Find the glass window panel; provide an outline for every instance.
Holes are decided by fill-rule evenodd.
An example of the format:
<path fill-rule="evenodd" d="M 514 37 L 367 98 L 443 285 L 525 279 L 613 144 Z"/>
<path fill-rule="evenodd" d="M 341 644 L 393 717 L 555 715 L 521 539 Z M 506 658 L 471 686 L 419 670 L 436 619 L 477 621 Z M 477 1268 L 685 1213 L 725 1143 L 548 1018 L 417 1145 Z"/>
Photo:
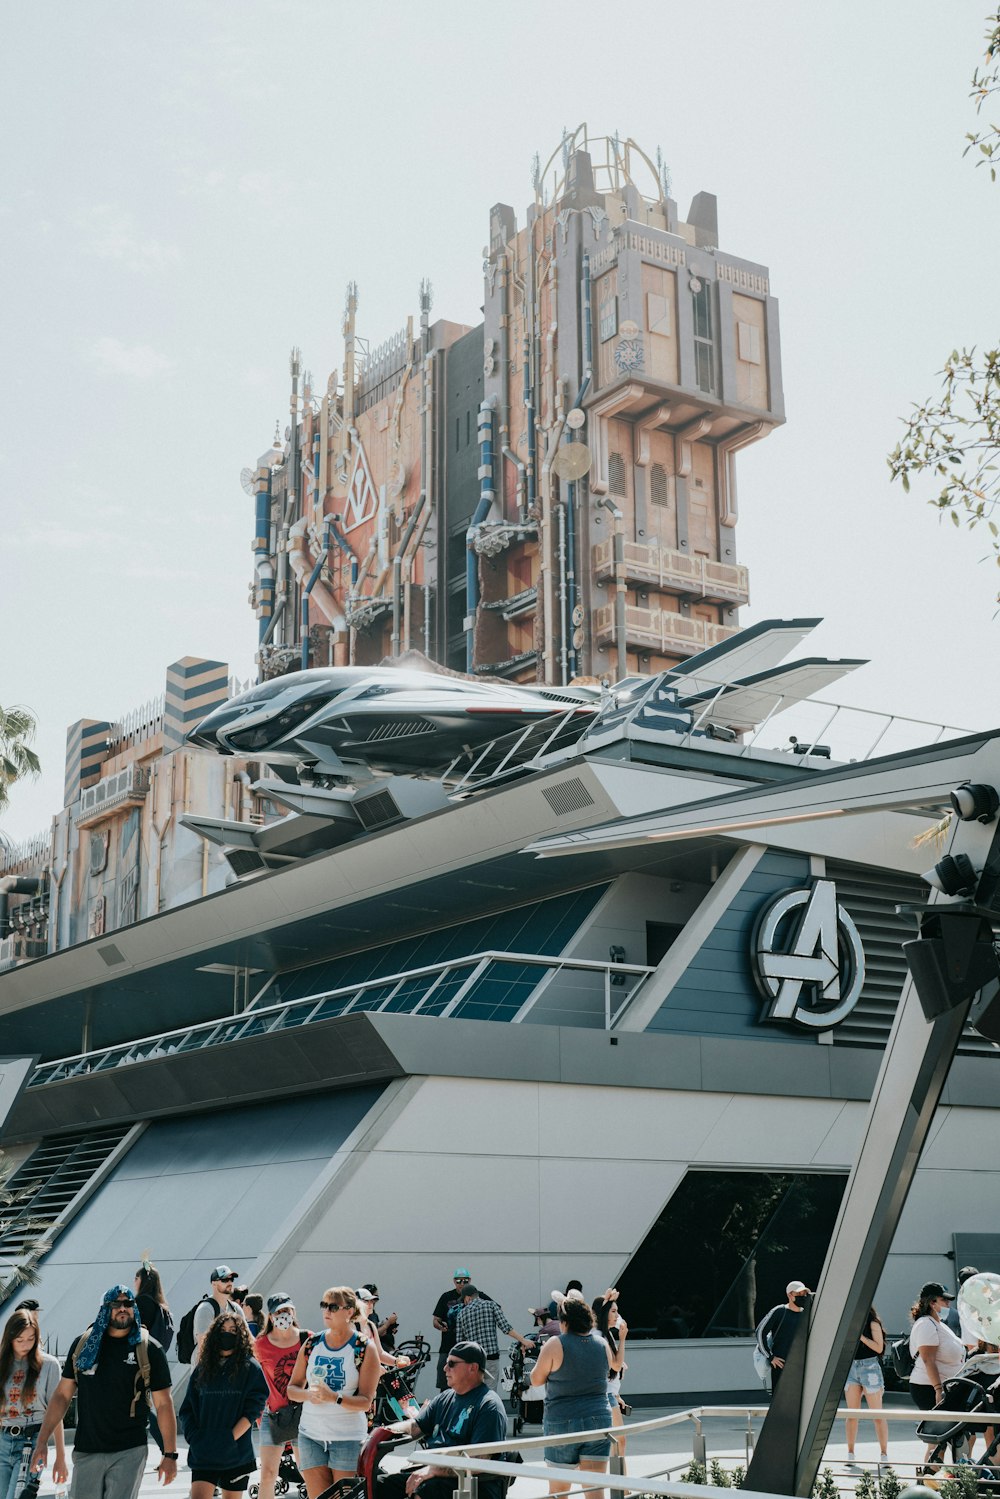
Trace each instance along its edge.
<path fill-rule="evenodd" d="M 770 1308 L 784 1301 L 786 1282 L 795 1277 L 815 1287 L 823 1264 L 846 1183 L 846 1173 L 787 1173 L 688 1171 L 618 1280 L 623 1306 L 628 1308 L 629 1338 L 747 1337 Z"/>

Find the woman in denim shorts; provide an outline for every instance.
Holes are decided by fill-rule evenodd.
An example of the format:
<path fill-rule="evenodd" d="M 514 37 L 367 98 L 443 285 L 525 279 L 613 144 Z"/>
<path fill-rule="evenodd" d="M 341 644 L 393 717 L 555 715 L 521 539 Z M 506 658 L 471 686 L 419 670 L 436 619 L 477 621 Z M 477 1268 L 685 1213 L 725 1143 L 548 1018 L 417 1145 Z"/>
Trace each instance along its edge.
<path fill-rule="evenodd" d="M 532 1385 L 546 1385 L 543 1434 L 554 1439 L 543 1448 L 546 1461 L 560 1467 L 578 1466 L 582 1471 L 605 1472 L 611 1443 L 606 1430 L 612 1425 L 607 1393 L 609 1369 L 621 1370 L 627 1329 L 623 1319 L 618 1322 L 619 1343 L 615 1353 L 595 1329 L 593 1311 L 584 1301 L 567 1298 L 559 1307 L 560 1335 L 545 1342 L 530 1377 Z M 549 1480 L 550 1494 L 566 1493 L 572 1486 L 566 1480 Z M 594 1431 L 595 1435 L 589 1439 L 585 1435 L 561 1442 L 559 1437 Z"/>
<path fill-rule="evenodd" d="M 870 1409 L 881 1409 L 885 1384 L 880 1359 L 885 1347 L 885 1332 L 873 1305 L 869 1310 L 860 1335 L 845 1387 L 846 1404 L 853 1409 L 860 1409 L 863 1395 Z M 845 1428 L 848 1449 L 847 1461 L 852 1463 L 856 1460 L 854 1450 L 859 1420 L 850 1417 L 846 1419 Z M 874 1424 L 880 1447 L 880 1458 L 887 1461 L 888 1424 L 884 1418 L 875 1420 Z"/>
<path fill-rule="evenodd" d="M 301 1471 L 310 1499 L 315 1499 L 337 1480 L 355 1475 L 361 1445 L 367 1436 L 367 1413 L 372 1403 L 380 1373 L 379 1361 L 373 1343 L 360 1336 L 354 1324 L 360 1310 L 354 1290 L 337 1286 L 326 1291 L 320 1301 L 325 1331 L 303 1343 L 285 1393 L 290 1401 L 303 1404 L 298 1446 Z"/>

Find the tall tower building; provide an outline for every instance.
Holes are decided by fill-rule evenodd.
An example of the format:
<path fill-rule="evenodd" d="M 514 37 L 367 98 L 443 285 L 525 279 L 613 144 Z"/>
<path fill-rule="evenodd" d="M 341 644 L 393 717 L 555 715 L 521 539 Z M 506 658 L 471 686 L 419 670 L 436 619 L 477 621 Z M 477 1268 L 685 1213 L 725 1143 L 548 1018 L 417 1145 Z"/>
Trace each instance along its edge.
<path fill-rule="evenodd" d="M 344 320 L 345 362 L 318 397 L 293 351 L 290 426 L 257 467 L 254 604 L 260 621 L 261 668 L 264 676 L 306 665 L 371 663 L 415 651 L 455 671 L 551 683 L 659 671 L 727 638 L 748 598 L 748 574 L 738 560 L 735 454 L 783 421 L 777 310 L 766 267 L 719 250 L 716 198 L 699 192 L 682 222 L 663 171 L 633 141 L 589 137 L 581 126 L 535 174 L 535 197 L 522 228 L 507 204 L 492 208 L 484 264 L 484 323 L 476 328 L 430 319 L 431 287 L 421 285 L 419 333 L 411 317 L 398 335 L 371 351 L 358 330 L 358 289 L 349 287 Z"/>

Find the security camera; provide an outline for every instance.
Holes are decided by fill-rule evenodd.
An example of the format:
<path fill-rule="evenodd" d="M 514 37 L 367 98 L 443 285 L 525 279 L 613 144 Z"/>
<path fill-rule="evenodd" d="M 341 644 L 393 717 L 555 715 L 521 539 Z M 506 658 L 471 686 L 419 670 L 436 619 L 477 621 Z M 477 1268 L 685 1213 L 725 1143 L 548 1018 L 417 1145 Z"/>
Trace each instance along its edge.
<path fill-rule="evenodd" d="M 950 802 L 957 817 L 963 821 L 977 820 L 985 825 L 994 820 L 1000 807 L 1000 795 L 993 786 L 965 782 L 950 794 Z"/>
<path fill-rule="evenodd" d="M 976 890 L 979 874 L 969 857 L 962 853 L 955 855 L 947 855 L 930 870 L 924 873 L 921 878 L 935 889 L 947 896 L 972 896 Z"/>

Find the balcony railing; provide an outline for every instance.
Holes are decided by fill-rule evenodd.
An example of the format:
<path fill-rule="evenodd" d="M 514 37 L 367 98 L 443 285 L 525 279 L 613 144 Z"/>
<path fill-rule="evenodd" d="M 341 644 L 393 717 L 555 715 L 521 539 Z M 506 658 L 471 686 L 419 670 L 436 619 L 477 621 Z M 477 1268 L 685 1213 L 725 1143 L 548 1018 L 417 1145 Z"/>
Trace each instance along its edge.
<path fill-rule="evenodd" d="M 167 1057 L 362 1012 L 500 1020 L 519 1024 L 544 996 L 548 1023 L 559 1024 L 563 1015 L 568 1024 L 591 1029 L 611 1030 L 653 971 L 650 967 L 488 950 L 280 1003 L 251 1008 L 231 1017 L 41 1064 L 33 1073 L 27 1086 L 36 1087 L 136 1063 Z M 573 980 L 561 1001 L 553 983 L 565 971 L 573 971 Z"/>
<path fill-rule="evenodd" d="M 635 583 L 644 583 L 692 597 L 733 604 L 746 604 L 749 599 L 749 570 L 741 565 L 724 563 L 653 544 L 626 541 L 622 547 L 626 580 Z M 605 580 L 614 576 L 613 540 L 609 538 L 593 547 L 592 554 L 593 566 L 598 578 Z"/>
<path fill-rule="evenodd" d="M 738 633 L 737 629 L 670 611 L 627 605 L 625 612 L 626 640 L 628 645 L 669 655 L 693 655 Z M 615 613 L 613 605 L 605 605 L 594 611 L 595 633 L 599 642 L 608 644 L 614 639 Z"/>
<path fill-rule="evenodd" d="M 99 821 L 110 812 L 122 807 L 141 804 L 149 790 L 150 778 L 148 770 L 134 763 L 83 790 L 76 816 L 77 827 L 86 827 Z"/>

